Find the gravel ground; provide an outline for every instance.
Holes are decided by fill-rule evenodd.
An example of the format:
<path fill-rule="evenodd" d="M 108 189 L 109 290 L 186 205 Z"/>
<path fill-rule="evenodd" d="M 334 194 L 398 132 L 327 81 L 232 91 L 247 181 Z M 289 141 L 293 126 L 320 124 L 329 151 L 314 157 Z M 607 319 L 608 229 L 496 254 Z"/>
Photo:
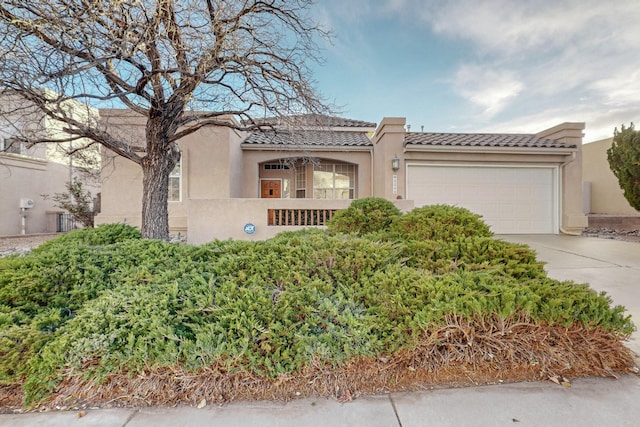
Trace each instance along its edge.
<path fill-rule="evenodd" d="M 61 234 L 39 234 L 35 235 L 31 235 L 12 237 L 0 237 L 0 257 L 8 255 L 17 252 L 24 253 L 38 246 L 46 241 L 59 236 Z"/>
<path fill-rule="evenodd" d="M 587 237 L 593 237 L 610 239 L 626 241 L 640 243 L 640 230 L 619 230 L 603 228 L 588 228 L 584 230 L 583 235 Z"/>
<path fill-rule="evenodd" d="M 45 242 L 48 240 L 55 238 L 61 235 L 60 233 L 55 233 L 53 234 L 38 234 L 22 236 L 0 237 L 0 257 L 7 256 L 16 253 L 25 253 Z M 170 235 L 170 241 L 174 243 L 177 242 L 186 243 L 186 235 L 181 233 Z"/>

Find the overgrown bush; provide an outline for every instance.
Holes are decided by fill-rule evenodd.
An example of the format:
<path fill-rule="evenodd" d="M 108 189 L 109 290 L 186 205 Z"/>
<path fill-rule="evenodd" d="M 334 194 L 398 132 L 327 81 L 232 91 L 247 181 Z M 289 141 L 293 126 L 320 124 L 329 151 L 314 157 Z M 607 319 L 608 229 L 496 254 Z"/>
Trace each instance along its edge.
<path fill-rule="evenodd" d="M 524 317 L 544 325 L 568 325 L 577 322 L 589 328 L 600 328 L 620 337 L 634 330 L 622 307 L 611 307 L 611 299 L 584 286 L 547 279 L 531 251 L 522 246 L 480 237 L 446 241 L 377 242 L 341 234 L 333 236 L 317 229 L 281 234 L 265 242 L 217 241 L 199 247 L 136 239 L 95 246 L 85 244 L 57 245 L 25 256 L 0 260 L 0 384 L 23 384 L 27 403 L 38 403 L 71 374 L 99 380 L 113 373 L 133 374 L 148 369 L 177 368 L 195 372 L 215 366 L 222 370 L 273 379 L 294 375 L 315 364 L 338 367 L 359 357 L 376 359 L 414 348 L 426 331 L 453 315 L 473 319 Z"/>
<path fill-rule="evenodd" d="M 440 240 L 451 241 L 466 237 L 491 237 L 493 234 L 486 223 L 481 220 L 481 216 L 473 213 L 467 209 L 446 205 L 431 205 L 417 208 L 403 215 L 391 224 L 391 237 L 403 240 Z"/>
<path fill-rule="evenodd" d="M 545 276 L 544 263 L 538 261 L 535 256 L 535 252 L 527 246 L 486 237 L 467 237 L 453 241 L 435 240 L 409 240 L 401 244 L 403 258 L 408 266 L 438 274 L 460 270 L 473 271 L 490 271 L 499 272 L 517 278 L 536 278 Z"/>
<path fill-rule="evenodd" d="M 88 245 L 92 246 L 107 245 L 131 239 L 141 239 L 141 232 L 136 228 L 126 224 L 116 223 L 118 224 L 102 224 L 95 228 L 89 228 L 71 231 L 44 243 L 33 251 L 38 253 L 48 251 L 52 246 L 63 245 Z"/>
<path fill-rule="evenodd" d="M 7 363 L 0 363 L 0 383 L 10 382 L 24 374 L 26 366 L 24 362 L 39 351 L 43 345 L 54 337 L 54 333 L 68 321 L 75 317 L 84 304 L 100 296 L 105 291 L 129 283 L 142 286 L 162 269 L 165 277 L 173 278 L 179 276 L 192 277 L 193 271 L 203 270 L 202 266 L 196 267 L 204 259 L 198 254 L 205 250 L 197 247 L 178 245 L 171 245 L 157 241 L 134 239 L 125 240 L 131 235 L 131 228 L 106 226 L 96 229 L 75 230 L 71 240 L 65 239 L 68 235 L 60 237 L 57 243 L 44 245 L 32 253 L 22 257 L 0 258 L 0 360 Z M 81 242 L 111 241 L 125 239 L 115 244 L 90 246 Z"/>
<path fill-rule="evenodd" d="M 347 209 L 338 211 L 327 224 L 329 232 L 350 233 L 359 235 L 388 230 L 392 222 L 402 214 L 392 202 L 382 198 L 371 197 L 354 200 Z"/>

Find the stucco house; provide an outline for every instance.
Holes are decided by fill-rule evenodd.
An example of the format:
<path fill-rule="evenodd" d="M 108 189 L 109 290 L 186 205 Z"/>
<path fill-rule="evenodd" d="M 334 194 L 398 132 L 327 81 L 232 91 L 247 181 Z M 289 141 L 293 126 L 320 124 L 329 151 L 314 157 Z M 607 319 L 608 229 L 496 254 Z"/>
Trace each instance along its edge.
<path fill-rule="evenodd" d="M 0 236 L 67 231 L 75 226 L 71 216 L 66 212 L 56 207 L 51 197 L 56 193 L 66 192 L 66 183 L 80 176 L 94 196 L 98 194 L 99 188 L 98 172 L 99 166 L 99 152 L 90 150 L 72 157 L 67 155 L 68 148 L 78 148 L 83 141 L 71 141 L 63 143 L 28 144 L 29 138 L 64 139 L 63 125 L 45 116 L 16 98 L 5 94 L 0 94 Z M 85 107 L 74 110 L 74 105 L 70 104 L 70 111 L 78 116 L 87 112 Z M 92 174 L 88 172 L 95 167 L 94 182 L 90 179 Z M 97 115 L 97 111 L 91 110 L 89 112 Z"/>
<path fill-rule="evenodd" d="M 578 233 L 588 224 L 582 209 L 582 159 L 581 152 L 584 123 L 565 123 L 535 134 L 468 134 L 407 132 L 405 118 L 385 118 L 379 123 L 324 116 L 295 116 L 283 122 L 269 121 L 267 129 L 246 134 L 224 127 L 206 127 L 180 141 L 181 161 L 172 176 L 169 207 L 170 228 L 173 233 L 186 233 L 190 243 L 202 243 L 216 238 L 264 239 L 284 230 L 323 225 L 336 210 L 347 208 L 352 199 L 372 196 L 388 198 L 405 211 L 421 205 L 444 203 L 465 207 L 482 215 L 495 233 L 507 234 L 522 233 L 529 234 Z M 96 219 L 97 223 L 124 222 L 140 226 L 142 171 L 134 164 L 105 152 L 108 166 L 102 172 L 102 212 Z M 144 136 L 144 119 L 124 110 L 101 111 L 101 117 L 111 129 L 126 129 L 126 135 Z"/>

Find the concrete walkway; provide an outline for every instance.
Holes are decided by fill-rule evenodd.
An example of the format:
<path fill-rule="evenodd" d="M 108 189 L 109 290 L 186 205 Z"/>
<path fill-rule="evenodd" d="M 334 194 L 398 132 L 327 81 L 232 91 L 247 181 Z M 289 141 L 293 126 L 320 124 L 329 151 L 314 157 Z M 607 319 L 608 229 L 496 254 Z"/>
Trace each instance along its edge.
<path fill-rule="evenodd" d="M 506 384 L 458 389 L 440 389 L 360 398 L 343 405 L 331 399 L 302 399 L 286 403 L 274 402 L 237 402 L 222 407 L 210 406 L 200 409 L 185 407 L 171 408 L 103 409 L 89 410 L 80 418 L 77 412 L 64 412 L 14 415 L 0 415 L 0 426 L 49 426 L 53 427 L 98 426 L 136 427 L 141 426 L 306 426 L 398 426 L 402 427 L 425 426 L 578 426 L 585 427 L 608 426 L 637 426 L 640 419 L 640 378 L 634 375 L 625 375 L 617 380 L 597 378 L 577 379 L 569 389 L 547 382 Z M 616 303 L 625 305 L 640 324 L 640 244 L 598 239 L 562 236 L 500 236 L 506 240 L 529 244 L 538 254 L 538 258 L 548 263 L 546 268 L 550 276 L 556 279 L 590 283 L 594 289 L 607 291 Z M 637 334 L 630 346 L 639 354 Z"/>

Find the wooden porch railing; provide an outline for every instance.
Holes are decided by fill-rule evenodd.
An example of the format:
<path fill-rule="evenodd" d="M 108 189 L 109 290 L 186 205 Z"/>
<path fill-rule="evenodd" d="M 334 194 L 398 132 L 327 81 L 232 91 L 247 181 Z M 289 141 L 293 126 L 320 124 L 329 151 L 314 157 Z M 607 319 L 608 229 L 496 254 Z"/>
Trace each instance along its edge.
<path fill-rule="evenodd" d="M 268 209 L 268 226 L 324 226 L 333 216 L 338 209 Z"/>

